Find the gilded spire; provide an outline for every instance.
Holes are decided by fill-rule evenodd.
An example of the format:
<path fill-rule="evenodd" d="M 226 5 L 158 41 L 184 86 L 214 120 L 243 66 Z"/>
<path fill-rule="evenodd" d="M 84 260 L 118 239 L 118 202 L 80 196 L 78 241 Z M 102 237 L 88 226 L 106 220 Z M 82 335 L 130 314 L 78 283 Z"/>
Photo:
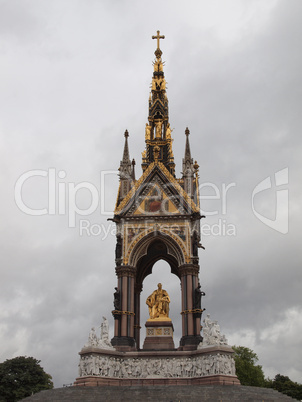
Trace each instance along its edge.
<path fill-rule="evenodd" d="M 146 153 L 143 157 L 142 167 L 144 171 L 150 163 L 155 161 L 155 156 L 158 161 L 163 163 L 172 175 L 175 175 L 175 169 L 174 158 L 172 148 L 172 141 L 171 134 L 173 130 L 170 126 L 168 108 L 168 100 L 166 92 L 166 82 L 163 69 L 164 65 L 161 57 L 162 53 L 160 46 L 160 39 L 164 39 L 165 35 L 160 35 L 160 31 L 157 31 L 157 35 L 151 37 L 153 39 L 157 39 L 157 47 L 155 51 L 155 55 L 156 57 L 153 63 L 154 68 L 151 87 L 151 92 L 149 96 L 149 108 L 148 123 L 146 123 L 145 131 Z"/>
<path fill-rule="evenodd" d="M 151 91 L 151 95 L 149 98 L 149 115 L 148 119 L 151 126 L 151 139 L 165 139 L 165 133 L 168 121 L 168 102 L 166 94 L 166 81 L 164 75 L 163 67 L 163 63 L 161 58 L 162 52 L 160 49 L 160 39 L 166 38 L 162 35 L 160 35 L 160 31 L 157 31 L 157 35 L 152 37 L 153 39 L 157 39 L 157 48 L 155 52 L 156 59 L 153 63 L 154 68 L 152 80 Z M 154 129 L 154 133 L 152 132 Z"/>

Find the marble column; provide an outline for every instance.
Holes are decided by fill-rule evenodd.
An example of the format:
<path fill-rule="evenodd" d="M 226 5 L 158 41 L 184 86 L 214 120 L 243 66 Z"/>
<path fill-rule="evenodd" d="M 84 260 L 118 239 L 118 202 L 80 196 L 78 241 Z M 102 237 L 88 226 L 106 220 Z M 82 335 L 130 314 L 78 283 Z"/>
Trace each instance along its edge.
<path fill-rule="evenodd" d="M 131 350 L 135 347 L 134 328 L 135 313 L 134 310 L 134 285 L 136 269 L 133 267 L 126 265 L 116 267 L 116 273 L 118 277 L 118 282 L 119 286 L 121 306 L 120 310 L 114 310 L 113 315 L 115 319 L 115 328 L 114 337 L 111 342 L 118 350 Z"/>
<path fill-rule="evenodd" d="M 135 284 L 134 289 L 134 302 L 135 300 L 134 309 L 135 314 L 134 319 L 134 336 L 137 348 L 141 347 L 140 346 L 140 328 L 141 330 L 140 323 L 140 297 L 142 289 L 142 286 L 140 285 Z"/>
<path fill-rule="evenodd" d="M 180 346 L 184 349 L 196 349 L 198 344 L 201 340 L 200 331 L 200 318 L 198 325 L 196 314 L 194 314 L 194 294 L 196 286 L 198 283 L 199 264 L 185 264 L 179 267 L 179 271 L 181 276 L 182 310 L 182 337 L 180 341 Z"/>

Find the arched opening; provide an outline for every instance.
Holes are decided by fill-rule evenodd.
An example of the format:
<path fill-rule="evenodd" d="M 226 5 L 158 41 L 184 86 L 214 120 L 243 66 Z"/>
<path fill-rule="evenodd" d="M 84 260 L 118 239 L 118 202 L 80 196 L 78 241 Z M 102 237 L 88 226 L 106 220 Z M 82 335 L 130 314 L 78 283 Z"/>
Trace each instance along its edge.
<path fill-rule="evenodd" d="M 126 264 L 115 267 L 119 279 L 118 286 L 120 305 L 114 312 L 115 322 L 115 335 L 112 341 L 112 345 L 118 345 L 120 350 L 128 350 L 134 347 L 147 349 L 146 343 L 142 344 L 143 339 L 147 342 L 151 350 L 164 350 L 166 345 L 170 351 L 178 346 L 178 341 L 181 332 L 180 348 L 195 348 L 200 341 L 200 326 L 201 310 L 197 305 L 195 293 L 198 288 L 198 276 L 199 268 L 198 264 L 191 263 L 184 244 L 178 235 L 164 228 L 157 230 L 155 225 L 149 233 L 143 232 L 138 235 L 135 242 L 128 252 L 125 258 Z M 153 343 L 151 338 L 158 335 L 149 331 L 146 338 L 145 326 L 149 311 L 146 307 L 146 300 L 157 288 L 157 283 L 162 283 L 163 288 L 167 291 L 172 302 L 171 306 L 170 325 L 167 335 L 168 343 L 162 342 L 159 335 L 159 344 Z M 147 321 L 148 328 L 157 326 L 154 321 Z M 173 343 L 172 337 L 172 322 L 175 327 Z M 181 313 L 181 321 L 177 315 Z M 163 277 L 165 271 L 168 277 Z M 159 274 L 155 275 L 158 269 Z"/>
<path fill-rule="evenodd" d="M 138 261 L 137 266 L 137 272 L 136 283 L 141 286 L 143 282 L 146 277 L 151 274 L 154 264 L 159 260 L 164 260 L 169 264 L 171 272 L 179 277 L 178 266 L 178 262 L 174 256 L 168 252 L 167 238 L 160 238 L 150 242 L 150 239 L 148 245 L 144 253 Z"/>
<path fill-rule="evenodd" d="M 175 337 L 174 344 L 178 344 L 178 340 L 181 332 L 181 320 L 178 315 L 181 311 L 181 301 L 180 274 L 179 267 L 183 262 L 184 258 L 181 250 L 175 240 L 165 233 L 159 232 L 152 232 L 143 237 L 137 244 L 130 255 L 129 263 L 136 267 L 135 286 L 135 312 L 134 323 L 136 343 L 137 347 L 141 347 L 146 335 L 145 324 L 148 317 L 148 309 L 146 305 L 146 299 L 153 291 L 157 289 L 157 283 L 162 283 L 163 287 L 168 293 L 172 303 L 170 303 L 170 317 L 175 324 L 174 333 Z M 173 286 L 166 286 L 173 283 Z"/>
<path fill-rule="evenodd" d="M 141 326 L 141 347 L 144 340 L 146 332 L 145 327 L 145 323 L 149 316 L 148 309 L 146 302 L 147 297 L 156 289 L 158 283 L 162 283 L 163 288 L 167 291 L 171 299 L 170 306 L 169 316 L 172 320 L 174 327 L 174 343 L 176 348 L 178 347 L 181 336 L 181 320 L 180 316 L 181 308 L 181 299 L 180 280 L 176 275 L 172 274 L 170 265 L 165 261 L 161 259 L 156 262 L 151 269 L 152 273 L 145 278 L 143 282 L 143 289 L 141 293 L 141 314 L 140 318 Z"/>

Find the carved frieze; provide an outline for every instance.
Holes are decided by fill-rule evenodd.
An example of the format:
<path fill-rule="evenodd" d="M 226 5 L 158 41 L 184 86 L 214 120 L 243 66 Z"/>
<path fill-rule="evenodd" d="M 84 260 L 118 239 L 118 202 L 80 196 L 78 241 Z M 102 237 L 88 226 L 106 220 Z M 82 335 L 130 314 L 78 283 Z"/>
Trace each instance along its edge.
<path fill-rule="evenodd" d="M 181 357 L 179 356 L 171 358 L 150 358 L 146 357 L 132 358 L 128 358 L 103 355 L 95 353 L 81 356 L 79 367 L 79 377 L 92 375 L 100 377 L 123 378 L 166 378 L 190 378 L 207 376 L 212 375 L 226 375 L 235 376 L 235 363 L 233 358 L 230 354 L 222 353 L 198 355 L 194 357 Z"/>

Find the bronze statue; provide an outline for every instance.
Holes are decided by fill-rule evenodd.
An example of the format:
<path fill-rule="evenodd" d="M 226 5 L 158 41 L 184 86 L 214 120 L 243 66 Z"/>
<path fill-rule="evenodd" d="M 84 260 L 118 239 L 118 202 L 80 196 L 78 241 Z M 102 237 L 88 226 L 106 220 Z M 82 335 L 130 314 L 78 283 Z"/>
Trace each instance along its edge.
<path fill-rule="evenodd" d="M 160 282 L 158 285 L 158 289 L 156 290 L 147 298 L 146 303 L 149 307 L 149 311 L 150 319 L 169 317 L 169 308 L 170 298 L 166 290 L 162 289 L 162 285 Z"/>
<path fill-rule="evenodd" d="M 200 238 L 198 234 L 195 231 L 192 237 L 192 249 L 193 253 L 192 253 L 194 257 L 197 257 L 198 255 L 198 251 Z"/>
<path fill-rule="evenodd" d="M 116 237 L 117 239 L 116 247 L 115 251 L 116 259 L 120 259 L 122 256 L 122 237 L 119 233 Z"/>
<path fill-rule="evenodd" d="M 202 290 L 201 292 L 201 286 L 199 282 L 197 288 L 195 288 L 194 295 L 194 309 L 201 309 L 201 300 L 202 296 L 205 296 L 205 294 Z"/>
<path fill-rule="evenodd" d="M 116 287 L 115 286 L 114 299 L 114 306 L 115 310 L 119 310 L 121 309 L 120 290 Z"/>

